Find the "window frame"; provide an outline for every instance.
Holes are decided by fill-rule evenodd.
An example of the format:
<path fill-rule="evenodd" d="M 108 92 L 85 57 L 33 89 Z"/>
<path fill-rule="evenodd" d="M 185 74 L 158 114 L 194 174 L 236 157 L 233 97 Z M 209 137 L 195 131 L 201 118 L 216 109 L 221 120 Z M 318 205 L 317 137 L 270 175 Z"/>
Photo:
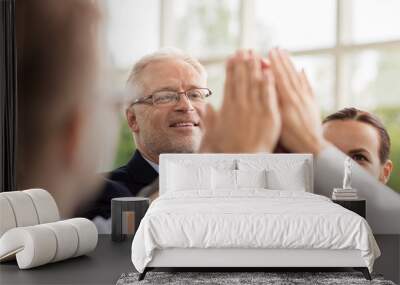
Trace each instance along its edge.
<path fill-rule="evenodd" d="M 326 48 L 317 48 L 297 50 L 288 50 L 293 56 L 331 56 L 334 61 L 334 79 L 333 77 L 334 86 L 333 95 L 334 109 L 340 109 L 347 105 L 350 96 L 345 89 L 346 80 L 345 75 L 345 64 L 344 59 L 347 54 L 360 52 L 372 49 L 379 51 L 383 51 L 400 50 L 400 38 L 397 40 L 379 41 L 375 41 L 364 43 L 346 43 L 347 36 L 345 27 L 351 22 L 351 1 L 345 0 L 335 0 L 336 4 L 336 23 L 335 42 L 334 46 Z M 240 24 L 238 48 L 255 47 L 254 28 L 254 20 L 255 0 L 239 0 L 240 9 L 239 10 L 239 18 Z M 160 13 L 161 17 L 160 24 L 160 48 L 173 45 L 175 37 L 173 23 L 174 16 L 173 14 L 174 0 L 160 0 Z M 199 58 L 200 62 L 206 67 L 210 65 L 223 64 L 227 56 L 209 57 Z"/>

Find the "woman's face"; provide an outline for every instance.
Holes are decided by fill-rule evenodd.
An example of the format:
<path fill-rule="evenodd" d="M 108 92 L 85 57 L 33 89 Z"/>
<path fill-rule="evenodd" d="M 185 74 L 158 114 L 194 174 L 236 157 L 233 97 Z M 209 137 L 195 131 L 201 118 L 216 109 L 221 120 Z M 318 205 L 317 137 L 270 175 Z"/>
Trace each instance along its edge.
<path fill-rule="evenodd" d="M 386 163 L 381 163 L 379 156 L 380 138 L 378 131 L 372 126 L 366 123 L 349 119 L 350 120 L 335 120 L 324 123 L 323 128 L 323 134 L 325 138 L 350 157 L 371 174 L 385 184 L 388 180 L 392 169 L 392 163 L 389 159 Z"/>

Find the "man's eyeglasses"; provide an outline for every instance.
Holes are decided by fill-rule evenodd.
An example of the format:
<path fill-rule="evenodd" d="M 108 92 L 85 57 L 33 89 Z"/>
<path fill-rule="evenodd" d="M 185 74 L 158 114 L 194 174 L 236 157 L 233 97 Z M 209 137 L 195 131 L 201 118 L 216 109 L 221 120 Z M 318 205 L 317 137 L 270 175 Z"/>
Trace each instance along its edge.
<path fill-rule="evenodd" d="M 166 90 L 157 91 L 150 95 L 138 99 L 132 102 L 131 106 L 137 104 L 148 104 L 156 106 L 171 106 L 177 104 L 180 100 L 182 94 L 186 96 L 189 101 L 193 104 L 206 103 L 206 98 L 213 94 L 209 88 L 191 88 L 191 89 L 181 92 Z"/>

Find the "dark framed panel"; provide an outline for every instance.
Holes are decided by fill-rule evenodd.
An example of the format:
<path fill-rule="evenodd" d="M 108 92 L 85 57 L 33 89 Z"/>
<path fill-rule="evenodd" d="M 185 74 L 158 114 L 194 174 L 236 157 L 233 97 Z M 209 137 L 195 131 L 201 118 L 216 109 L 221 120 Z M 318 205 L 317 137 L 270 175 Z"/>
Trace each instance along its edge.
<path fill-rule="evenodd" d="M 17 70 L 16 55 L 16 38 L 15 15 L 15 0 L 0 0 L 0 117 L 1 133 L 0 146 L 1 150 L 0 167 L 1 171 L 0 176 L 0 191 L 12 191 L 16 190 L 16 163 L 17 115 L 17 101 L 16 74 Z"/>

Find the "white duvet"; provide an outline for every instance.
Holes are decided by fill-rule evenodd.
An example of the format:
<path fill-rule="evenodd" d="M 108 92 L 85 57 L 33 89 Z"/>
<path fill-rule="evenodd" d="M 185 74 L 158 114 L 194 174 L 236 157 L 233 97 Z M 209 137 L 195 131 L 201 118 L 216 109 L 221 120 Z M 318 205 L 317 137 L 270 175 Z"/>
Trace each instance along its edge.
<path fill-rule="evenodd" d="M 380 255 L 380 251 L 373 236 L 370 228 L 366 220 L 354 213 L 332 202 L 326 197 L 305 192 L 252 189 L 236 191 L 221 191 L 214 193 L 191 191 L 166 193 L 154 201 L 141 222 L 132 244 L 132 261 L 136 269 L 141 273 L 152 258 L 155 249 L 176 248 L 239 248 L 340 249 L 359 249 L 371 273 L 374 261 Z"/>

